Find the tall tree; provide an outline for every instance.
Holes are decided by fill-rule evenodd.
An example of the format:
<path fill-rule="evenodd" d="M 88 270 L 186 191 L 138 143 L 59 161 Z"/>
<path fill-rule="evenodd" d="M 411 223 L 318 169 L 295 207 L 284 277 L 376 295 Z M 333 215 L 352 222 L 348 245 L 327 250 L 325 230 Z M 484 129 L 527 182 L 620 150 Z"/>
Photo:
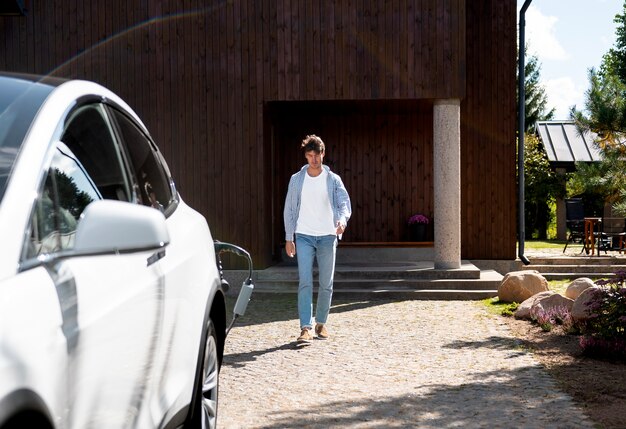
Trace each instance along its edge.
<path fill-rule="evenodd" d="M 550 205 L 556 198 L 564 196 L 565 188 L 559 177 L 551 168 L 545 151 L 538 137 L 534 134 L 527 134 L 525 138 L 525 155 L 524 159 L 525 177 L 525 236 L 529 238 L 546 239 L 548 226 L 551 220 L 551 214 Z"/>
<path fill-rule="evenodd" d="M 525 79 L 524 87 L 525 89 L 525 133 L 533 129 L 537 121 L 549 120 L 553 119 L 555 109 L 547 110 L 548 101 L 544 86 L 541 83 L 541 66 L 537 56 L 531 55 L 525 65 L 524 69 Z"/>
<path fill-rule="evenodd" d="M 626 84 L 626 0 L 623 7 L 623 13 L 616 15 L 613 22 L 617 24 L 616 33 L 616 38 L 615 45 L 604 55 L 600 71 L 600 76 L 615 75 L 624 84 Z"/>
<path fill-rule="evenodd" d="M 596 168 L 580 167 L 570 181 L 570 188 L 575 192 L 584 188 L 589 192 L 592 185 L 610 203 L 618 214 L 626 215 L 626 1 L 622 13 L 616 15 L 614 21 L 617 25 L 615 45 L 604 55 L 599 71 L 590 68 L 589 75 L 590 86 L 585 95 L 585 111 L 580 111 L 573 107 L 570 112 L 580 129 L 592 131 L 598 135 L 596 143 L 603 156 L 602 165 Z"/>
<path fill-rule="evenodd" d="M 524 149 L 525 155 L 524 159 L 525 181 L 524 187 L 525 197 L 525 236 L 531 238 L 545 239 L 547 235 L 547 227 L 551 219 L 550 202 L 563 194 L 563 187 L 556 175 L 551 169 L 546 154 L 539 139 L 531 132 L 534 128 L 537 121 L 549 120 L 553 118 L 555 109 L 547 110 L 548 101 L 545 88 L 541 83 L 541 66 L 537 56 L 533 55 L 528 58 L 524 68 L 525 78 L 524 86 L 525 92 L 525 136 Z"/>

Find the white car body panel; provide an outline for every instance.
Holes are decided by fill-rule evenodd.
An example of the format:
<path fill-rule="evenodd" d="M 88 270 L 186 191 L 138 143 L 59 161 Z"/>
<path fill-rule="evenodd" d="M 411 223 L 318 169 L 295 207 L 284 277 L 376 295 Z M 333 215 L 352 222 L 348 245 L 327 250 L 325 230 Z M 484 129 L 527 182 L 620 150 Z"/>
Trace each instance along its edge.
<path fill-rule="evenodd" d="M 31 391 L 40 397 L 55 425 L 60 428 L 159 427 L 187 407 L 191 400 L 194 383 L 193 373 L 198 362 L 205 317 L 213 298 L 221 288 L 212 236 L 204 217 L 185 204 L 180 197 L 176 207 L 165 220 L 169 244 L 160 249 L 63 258 L 47 266 L 42 265 L 20 271 L 20 260 L 29 228 L 29 221 L 40 185 L 50 164 L 56 145 L 63 131 L 60 125 L 78 98 L 91 94 L 113 101 L 124 109 L 145 129 L 138 117 L 119 97 L 98 85 L 82 81 L 73 81 L 59 85 L 45 101 L 29 131 L 0 205 L 0 235 L 3 241 L 0 256 L 0 401 L 15 390 Z"/>
<path fill-rule="evenodd" d="M 59 301 L 54 285 L 44 267 L 40 267 L 19 274 L 14 277 L 0 281 L 0 374 L 2 378 L 0 385 L 0 398 L 4 397 L 17 385 L 37 392 L 50 407 L 59 422 L 63 419 L 68 406 L 63 393 L 67 388 L 67 345 L 62 330 L 62 316 L 58 306 L 51 306 L 50 302 Z M 17 306 L 14 304 L 28 301 L 28 307 Z"/>
<path fill-rule="evenodd" d="M 41 107 L 36 119 L 30 129 L 18 158 L 12 179 L 9 183 L 4 197 L 0 203 L 0 237 L 3 237 L 3 252 L 0 264 L 0 279 L 13 275 L 17 266 L 24 238 L 23 233 L 26 228 L 33 202 L 37 195 L 36 191 L 44 173 L 43 169 L 48 165 L 54 151 L 50 143 L 54 140 L 58 140 L 62 131 L 59 127 L 60 122 L 70 107 L 74 106 L 74 100 L 85 94 L 100 94 L 126 108 L 143 127 L 141 121 L 125 102 L 112 92 L 96 84 L 85 81 L 71 81 L 60 86 L 49 96 Z M 1 209 L 3 204 L 11 204 L 11 209 Z"/>

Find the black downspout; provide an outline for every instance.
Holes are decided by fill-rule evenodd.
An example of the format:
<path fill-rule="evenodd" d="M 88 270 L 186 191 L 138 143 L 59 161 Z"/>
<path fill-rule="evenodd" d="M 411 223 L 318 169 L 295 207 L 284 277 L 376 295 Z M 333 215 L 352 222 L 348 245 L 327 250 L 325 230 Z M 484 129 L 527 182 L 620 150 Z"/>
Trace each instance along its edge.
<path fill-rule="evenodd" d="M 530 261 L 524 256 L 525 226 L 525 194 L 524 189 L 525 185 L 524 172 L 524 141 L 525 119 L 525 66 L 524 62 L 525 56 L 525 13 L 533 0 L 525 0 L 519 16 L 519 31 L 518 64 L 519 68 L 518 73 L 518 232 L 519 250 L 518 255 L 520 259 L 525 265 L 529 265 Z"/>

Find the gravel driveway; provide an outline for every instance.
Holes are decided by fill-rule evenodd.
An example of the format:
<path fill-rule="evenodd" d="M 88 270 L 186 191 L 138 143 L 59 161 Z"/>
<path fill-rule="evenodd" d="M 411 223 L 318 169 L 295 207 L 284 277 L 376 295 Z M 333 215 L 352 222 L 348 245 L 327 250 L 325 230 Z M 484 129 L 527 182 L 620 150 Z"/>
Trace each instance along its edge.
<path fill-rule="evenodd" d="M 231 332 L 227 342 L 221 377 L 219 428 L 484 428 L 505 427 L 528 428 L 593 428 L 592 424 L 564 393 L 558 390 L 550 377 L 495 316 L 490 315 L 475 301 L 400 301 L 386 300 L 350 301 L 344 298 L 334 300 L 328 323 L 331 339 L 317 340 L 306 346 L 297 345 L 295 340 L 299 333 L 295 295 L 255 294 L 246 314 Z"/>

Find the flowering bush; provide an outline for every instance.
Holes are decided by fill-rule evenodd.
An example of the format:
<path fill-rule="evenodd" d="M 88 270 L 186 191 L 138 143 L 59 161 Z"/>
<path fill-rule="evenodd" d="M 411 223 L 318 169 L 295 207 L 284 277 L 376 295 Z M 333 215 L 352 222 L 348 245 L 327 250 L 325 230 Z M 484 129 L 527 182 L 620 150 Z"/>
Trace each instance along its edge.
<path fill-rule="evenodd" d="M 422 214 L 415 214 L 408 219 L 408 223 L 409 225 L 416 224 L 428 224 L 429 222 L 429 218 Z"/>
<path fill-rule="evenodd" d="M 569 309 L 563 306 L 557 306 L 546 310 L 540 307 L 531 309 L 531 318 L 545 331 L 550 331 L 557 324 L 561 324 L 566 332 L 571 331 L 573 324 L 572 318 Z"/>
<path fill-rule="evenodd" d="M 588 320 L 583 328 L 586 335 L 581 337 L 580 344 L 585 353 L 617 358 L 626 358 L 626 272 L 619 270 L 613 278 L 606 280 L 599 280 L 595 283 L 602 287 L 596 291 L 588 304 L 589 311 L 592 317 Z"/>

